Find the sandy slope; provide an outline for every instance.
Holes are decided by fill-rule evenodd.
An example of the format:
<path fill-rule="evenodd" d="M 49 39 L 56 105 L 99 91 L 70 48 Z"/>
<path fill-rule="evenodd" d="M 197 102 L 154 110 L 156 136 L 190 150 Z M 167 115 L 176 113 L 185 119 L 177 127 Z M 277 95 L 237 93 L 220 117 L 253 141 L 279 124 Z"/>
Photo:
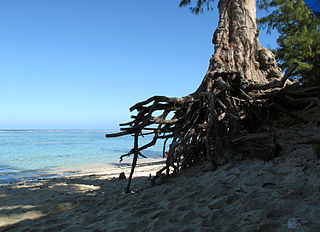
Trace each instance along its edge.
<path fill-rule="evenodd" d="M 283 136 L 282 144 L 284 148 L 282 155 L 270 162 L 265 163 L 259 160 L 238 161 L 219 167 L 216 171 L 212 171 L 208 165 L 202 164 L 184 171 L 181 175 L 170 178 L 168 183 L 151 187 L 148 179 L 149 173 L 153 174 L 163 165 L 143 166 L 138 168 L 132 187 L 135 191 L 127 195 L 123 191 L 126 185 L 126 180 L 112 179 L 112 175 L 118 175 L 122 169 L 113 169 L 103 173 L 40 181 L 33 183 L 18 184 L 0 187 L 0 231 L 261 231 L 320 231 L 320 161 L 315 152 L 312 144 L 303 144 L 303 139 L 318 135 L 318 129 L 313 124 L 302 128 L 296 128 L 280 130 L 276 133 Z M 296 130 L 299 136 L 294 136 Z M 129 172 L 128 167 L 125 172 Z"/>

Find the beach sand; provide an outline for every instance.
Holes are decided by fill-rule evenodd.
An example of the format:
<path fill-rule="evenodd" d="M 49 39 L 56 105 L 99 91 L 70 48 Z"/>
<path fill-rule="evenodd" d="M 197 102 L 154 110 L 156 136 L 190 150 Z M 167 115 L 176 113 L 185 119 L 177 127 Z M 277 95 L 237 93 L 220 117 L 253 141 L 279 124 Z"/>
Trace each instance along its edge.
<path fill-rule="evenodd" d="M 0 231 L 135 231 L 241 231 L 245 232 L 250 231 L 264 232 L 269 231 L 320 231 L 320 161 L 312 144 L 303 142 L 299 137 L 288 139 L 288 135 L 293 135 L 295 131 L 279 130 L 277 135 L 286 139 L 280 141 L 284 148 L 282 155 L 269 162 L 264 162 L 260 160 L 251 160 L 235 161 L 219 167 L 214 172 L 208 163 L 201 163 L 195 167 L 184 170 L 178 175 L 170 178 L 166 184 L 151 186 L 149 176 L 155 174 L 164 164 L 159 162 L 141 165 L 137 167 L 132 184 L 132 192 L 127 195 L 124 191 L 128 180 L 118 180 L 119 173 L 123 171 L 129 176 L 130 167 L 109 168 L 100 172 L 75 175 L 52 179 L 39 180 L 34 182 L 5 185 L 0 188 Z M 305 128 L 299 128 L 299 134 L 305 137 L 313 136 L 316 129 Z"/>

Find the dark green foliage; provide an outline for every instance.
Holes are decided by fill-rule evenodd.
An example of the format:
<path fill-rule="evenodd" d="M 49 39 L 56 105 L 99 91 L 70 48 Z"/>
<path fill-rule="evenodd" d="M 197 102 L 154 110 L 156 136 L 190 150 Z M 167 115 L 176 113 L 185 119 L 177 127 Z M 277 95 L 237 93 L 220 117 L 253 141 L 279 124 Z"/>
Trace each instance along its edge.
<path fill-rule="evenodd" d="M 296 75 L 302 78 L 302 81 L 306 84 L 311 84 L 315 82 L 320 82 L 320 22 L 319 20 L 306 5 L 303 0 L 271 0 L 269 1 L 264 1 L 265 5 L 259 5 L 260 8 L 268 9 L 270 7 L 277 7 L 268 16 L 261 18 L 258 22 L 262 28 L 268 28 L 269 33 L 271 29 L 277 29 L 280 34 L 279 38 L 277 40 L 279 47 L 274 52 L 278 61 L 283 69 L 289 67 L 296 61 L 299 65 L 296 71 Z"/>

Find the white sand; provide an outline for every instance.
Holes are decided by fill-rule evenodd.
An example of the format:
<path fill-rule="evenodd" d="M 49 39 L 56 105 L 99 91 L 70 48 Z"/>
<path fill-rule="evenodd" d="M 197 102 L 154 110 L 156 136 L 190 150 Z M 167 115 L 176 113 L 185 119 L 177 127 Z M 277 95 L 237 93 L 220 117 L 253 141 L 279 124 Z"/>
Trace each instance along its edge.
<path fill-rule="evenodd" d="M 210 171 L 207 164 L 201 164 L 195 167 L 184 171 L 178 176 L 170 178 L 168 183 L 151 187 L 148 179 L 149 173 L 153 174 L 164 165 L 141 166 L 137 168 L 132 185 L 133 192 L 129 194 L 123 193 L 128 181 L 112 178 L 124 170 L 128 176 L 129 168 L 110 169 L 104 172 L 39 181 L 33 183 L 17 184 L 0 187 L 0 231 L 180 231 L 250 231 L 262 232 L 271 231 L 320 231 L 320 160 L 316 155 L 311 144 L 299 144 L 303 138 L 309 138 L 316 135 L 317 129 L 313 126 L 298 129 L 298 132 L 303 137 L 295 136 L 295 131 L 279 130 L 278 135 L 288 135 L 280 142 L 284 147 L 283 155 L 269 162 L 265 163 L 259 160 L 237 161 L 220 167 L 215 171 Z"/>

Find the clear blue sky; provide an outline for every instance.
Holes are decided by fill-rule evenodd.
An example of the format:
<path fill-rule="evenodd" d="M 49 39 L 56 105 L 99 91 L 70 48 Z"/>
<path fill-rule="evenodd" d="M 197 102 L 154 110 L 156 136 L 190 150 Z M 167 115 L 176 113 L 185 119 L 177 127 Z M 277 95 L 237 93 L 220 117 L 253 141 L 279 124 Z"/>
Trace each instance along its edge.
<path fill-rule="evenodd" d="M 217 25 L 218 17 L 217 11 L 209 12 L 196 17 L 188 9 L 178 7 L 179 0 L 164 0 L 160 1 L 138 0 L 113 1 L 109 0 L 26 0 L 0 1 L 0 129 L 97 129 L 118 128 L 118 123 L 130 121 L 128 107 L 153 95 L 183 96 L 192 92 L 197 88 L 207 70 L 209 60 L 213 52 L 212 35 Z M 276 36 L 261 33 L 260 40 L 262 45 L 269 48 L 275 48 Z"/>

